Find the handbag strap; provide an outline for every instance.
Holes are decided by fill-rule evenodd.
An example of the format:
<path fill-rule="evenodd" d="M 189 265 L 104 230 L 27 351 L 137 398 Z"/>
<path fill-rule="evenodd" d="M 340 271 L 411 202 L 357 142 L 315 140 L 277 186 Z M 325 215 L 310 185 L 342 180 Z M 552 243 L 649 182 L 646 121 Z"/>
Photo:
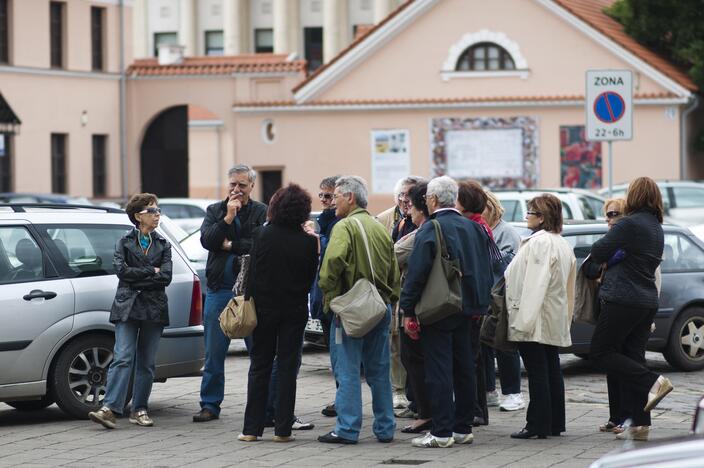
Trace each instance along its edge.
<path fill-rule="evenodd" d="M 435 229 L 436 234 L 436 238 L 440 244 L 441 254 L 443 258 L 449 258 L 449 255 L 447 249 L 442 231 L 440 224 L 437 220 L 431 220 L 432 223 Z"/>
<path fill-rule="evenodd" d="M 367 236 L 362 224 L 360 220 L 356 218 L 351 218 L 357 223 L 362 234 L 363 239 L 371 271 L 372 275 L 372 283 L 376 284 L 375 283 L 375 278 L 374 269 L 370 253 Z"/>

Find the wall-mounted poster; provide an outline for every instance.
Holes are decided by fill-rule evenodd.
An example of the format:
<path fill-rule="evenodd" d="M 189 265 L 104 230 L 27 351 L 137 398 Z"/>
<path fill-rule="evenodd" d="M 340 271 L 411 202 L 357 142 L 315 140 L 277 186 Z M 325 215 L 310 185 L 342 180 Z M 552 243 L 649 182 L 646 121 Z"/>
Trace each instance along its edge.
<path fill-rule="evenodd" d="M 393 193 L 394 186 L 398 180 L 409 175 L 410 171 L 410 135 L 408 130 L 402 129 L 394 129 L 392 130 L 372 130 L 371 135 L 372 189 L 373 193 Z"/>
<path fill-rule="evenodd" d="M 531 117 L 515 117 L 511 118 L 475 118 L 471 119 L 449 118 L 432 119 L 431 141 L 432 149 L 431 172 L 435 175 L 448 175 L 454 178 L 463 179 L 468 178 L 473 179 L 491 188 L 528 188 L 536 186 L 538 182 L 538 166 L 537 153 L 538 143 L 537 120 Z"/>
<path fill-rule="evenodd" d="M 561 183 L 562 187 L 593 189 L 602 188 L 602 161 L 601 142 L 595 142 L 585 141 L 585 126 L 560 126 Z"/>

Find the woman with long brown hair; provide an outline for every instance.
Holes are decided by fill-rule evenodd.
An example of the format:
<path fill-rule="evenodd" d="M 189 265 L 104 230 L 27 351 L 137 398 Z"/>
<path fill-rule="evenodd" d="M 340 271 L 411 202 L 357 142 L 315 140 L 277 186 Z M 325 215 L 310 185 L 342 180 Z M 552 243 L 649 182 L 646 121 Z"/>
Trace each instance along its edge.
<path fill-rule="evenodd" d="M 618 375 L 623 386 L 624 400 L 629 404 L 633 422 L 628 431 L 618 434 L 619 438 L 631 437 L 637 440 L 648 440 L 651 411 L 673 387 L 668 379 L 649 370 L 645 365 L 645 350 L 653 320 L 658 308 L 658 294 L 655 277 L 655 272 L 661 261 L 664 247 L 663 220 L 663 206 L 661 193 L 655 181 L 647 177 L 640 177 L 631 182 L 628 189 L 624 212 L 626 216 L 613 226 L 603 238 L 594 243 L 590 257 L 597 263 L 608 262 L 619 249 L 626 253 L 623 260 L 605 270 L 599 291 L 600 311 L 595 331 L 592 338 L 590 355 L 595 364 L 608 373 Z"/>

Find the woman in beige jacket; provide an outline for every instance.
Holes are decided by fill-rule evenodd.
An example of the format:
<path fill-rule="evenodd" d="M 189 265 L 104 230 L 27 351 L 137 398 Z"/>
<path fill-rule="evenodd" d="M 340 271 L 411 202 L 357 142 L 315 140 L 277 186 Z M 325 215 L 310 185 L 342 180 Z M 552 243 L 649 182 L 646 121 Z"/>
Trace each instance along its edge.
<path fill-rule="evenodd" d="M 571 346 L 570 327 L 573 313 L 576 269 L 576 260 L 570 244 L 560 235 L 563 223 L 561 201 L 552 194 L 542 194 L 528 202 L 527 223 L 533 234 L 523 241 L 517 255 L 505 271 L 509 331 L 508 340 L 518 342 L 518 348 L 528 375 L 530 401 L 526 417 L 526 425 L 521 431 L 511 434 L 511 438 L 526 439 L 535 437 L 543 439 L 549 435 L 558 436 L 565 431 L 565 408 L 564 383 L 560 367 L 559 347 Z"/>

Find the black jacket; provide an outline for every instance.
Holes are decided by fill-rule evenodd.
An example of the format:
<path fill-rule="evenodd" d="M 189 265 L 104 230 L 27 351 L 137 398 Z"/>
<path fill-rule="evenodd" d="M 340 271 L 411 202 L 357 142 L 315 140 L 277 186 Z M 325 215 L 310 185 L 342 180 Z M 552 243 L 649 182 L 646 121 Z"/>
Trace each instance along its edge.
<path fill-rule="evenodd" d="M 242 255 L 250 253 L 253 232 L 266 221 L 267 206 L 262 203 L 252 200 L 240 210 L 232 224 L 227 224 L 224 220 L 227 213 L 227 199 L 211 205 L 206 209 L 206 215 L 200 229 L 201 235 L 200 239 L 203 247 L 209 252 L 206 264 L 206 277 L 207 287 L 212 290 L 220 289 L 222 282 L 227 260 L 231 254 Z M 226 238 L 232 242 L 232 251 L 222 250 L 222 244 Z M 237 262 L 233 267 L 235 278 L 239 271 L 239 265 Z"/>
<path fill-rule="evenodd" d="M 462 288 L 463 316 L 486 315 L 489 306 L 491 289 L 493 281 L 487 244 L 487 236 L 482 226 L 467 219 L 455 210 L 445 210 L 433 214 L 430 218 L 439 221 L 450 258 L 459 258 L 462 272 Z M 417 231 L 412 252 L 409 258 L 406 276 L 400 300 L 400 306 L 406 317 L 415 316 L 415 307 L 421 296 L 429 275 L 437 249 L 435 229 L 429 219 Z"/>
<path fill-rule="evenodd" d="M 169 325 L 168 302 L 165 289 L 172 281 L 172 261 L 171 244 L 163 237 L 155 231 L 151 233 L 152 244 L 145 256 L 138 242 L 137 230 L 133 229 L 118 241 L 115 252 L 113 262 L 119 280 L 117 292 L 112 306 L 109 320 L 113 323 L 130 320 L 144 320 L 159 323 L 165 326 Z M 159 273 L 155 273 L 155 266 L 160 269 Z"/>
<path fill-rule="evenodd" d="M 265 308 L 271 309 L 306 308 L 311 284 L 316 275 L 318 263 L 318 243 L 315 237 L 304 232 L 301 228 L 297 229 L 276 225 L 267 225 L 257 232 L 251 254 L 250 268 L 247 284 L 247 296 L 253 296 L 258 310 Z"/>
<path fill-rule="evenodd" d="M 650 309 L 658 307 L 658 295 L 655 283 L 655 272 L 662 259 L 664 244 L 664 236 L 662 227 L 653 213 L 645 210 L 640 210 L 625 217 L 610 229 L 605 236 L 593 244 L 590 257 L 598 264 L 606 263 L 620 247 L 626 251 L 625 259 L 606 270 L 600 288 L 599 297 L 605 301 L 634 307 Z"/>

